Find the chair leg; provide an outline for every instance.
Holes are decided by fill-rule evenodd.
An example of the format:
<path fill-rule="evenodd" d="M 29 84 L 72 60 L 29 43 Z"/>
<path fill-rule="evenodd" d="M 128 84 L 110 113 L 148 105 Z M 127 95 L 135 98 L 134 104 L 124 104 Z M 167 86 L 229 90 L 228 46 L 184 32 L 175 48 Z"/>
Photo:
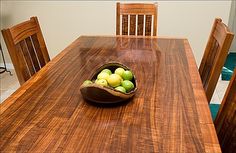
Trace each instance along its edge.
<path fill-rule="evenodd" d="M 0 74 L 6 72 L 7 72 L 12 76 L 11 70 L 10 72 L 8 69 L 7 69 L 5 60 L 4 56 L 1 45 L 0 44 L 0 48 L 3 61 L 4 67 L 0 67 L 0 69 L 4 69 L 1 71 L 0 70 Z"/>

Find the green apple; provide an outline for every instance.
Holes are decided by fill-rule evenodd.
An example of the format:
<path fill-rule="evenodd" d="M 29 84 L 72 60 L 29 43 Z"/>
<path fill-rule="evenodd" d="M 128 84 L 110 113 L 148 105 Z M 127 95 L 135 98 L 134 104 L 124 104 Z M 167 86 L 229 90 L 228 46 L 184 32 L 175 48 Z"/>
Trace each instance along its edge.
<path fill-rule="evenodd" d="M 120 67 L 116 69 L 114 73 L 119 75 L 122 76 L 122 75 L 125 70 L 122 68 Z"/>
<path fill-rule="evenodd" d="M 127 70 L 123 72 L 122 77 L 124 80 L 132 80 L 133 79 L 133 75 L 131 71 Z"/>
<path fill-rule="evenodd" d="M 100 72 L 104 72 L 109 74 L 110 76 L 112 73 L 113 72 L 109 69 L 104 69 Z"/>
<path fill-rule="evenodd" d="M 119 86 L 114 89 L 123 93 L 126 93 L 126 89 L 124 87 L 120 86 Z"/>
<path fill-rule="evenodd" d="M 89 80 L 85 80 L 83 83 L 84 86 L 88 85 L 93 83 L 93 82 Z"/>
<path fill-rule="evenodd" d="M 116 87 L 120 85 L 121 83 L 121 77 L 117 74 L 111 74 L 108 78 L 107 80 L 108 84 L 112 87 Z"/>
<path fill-rule="evenodd" d="M 105 72 L 102 72 L 98 74 L 97 79 L 103 79 L 107 80 L 109 76 L 109 74 Z"/>
<path fill-rule="evenodd" d="M 125 80 L 121 82 L 122 88 L 123 86 L 126 90 L 126 92 L 127 92 L 131 91 L 134 87 L 134 85 L 131 81 L 127 80 Z"/>
<path fill-rule="evenodd" d="M 106 80 L 104 79 L 98 79 L 94 82 L 97 84 L 103 86 L 108 86 L 108 84 Z"/>

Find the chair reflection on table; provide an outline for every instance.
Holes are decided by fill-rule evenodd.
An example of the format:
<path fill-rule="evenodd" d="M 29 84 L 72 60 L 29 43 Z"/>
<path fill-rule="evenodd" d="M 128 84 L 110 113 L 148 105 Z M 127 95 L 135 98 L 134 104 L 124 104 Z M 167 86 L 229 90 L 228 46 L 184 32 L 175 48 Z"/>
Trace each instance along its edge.
<path fill-rule="evenodd" d="M 141 58 L 142 62 L 150 62 L 158 59 L 157 57 L 161 55 L 160 49 L 158 46 L 157 39 L 148 38 L 144 39 L 136 37 L 129 37 L 131 38 L 125 37 L 119 37 L 116 39 L 120 42 L 117 45 L 117 50 L 119 50 L 118 55 L 122 60 L 125 60 L 130 61 L 128 60 L 134 61 L 138 59 L 140 60 Z M 157 46 L 158 49 L 154 51 L 153 45 Z M 145 60 L 143 57 L 144 53 L 145 55 Z"/>

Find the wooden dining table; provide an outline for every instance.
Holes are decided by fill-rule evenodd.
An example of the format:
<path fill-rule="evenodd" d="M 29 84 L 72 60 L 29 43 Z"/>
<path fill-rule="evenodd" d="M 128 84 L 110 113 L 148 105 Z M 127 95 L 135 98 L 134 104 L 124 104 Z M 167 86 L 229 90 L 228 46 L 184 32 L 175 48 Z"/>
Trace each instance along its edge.
<path fill-rule="evenodd" d="M 61 52 L 44 67 L 0 105 L 0 152 L 97 152 L 159 152 L 174 153 L 195 152 L 202 153 L 207 152 L 212 153 L 221 151 L 212 119 L 210 113 L 206 97 L 190 45 L 187 38 L 158 37 L 119 36 L 81 36 Z M 126 102 L 114 105 L 101 105 L 89 102 L 83 99 L 80 90 L 80 85 L 86 80 L 102 65 L 111 61 L 115 61 L 123 64 L 129 67 L 135 75 L 137 80 L 137 89 L 133 98 Z"/>

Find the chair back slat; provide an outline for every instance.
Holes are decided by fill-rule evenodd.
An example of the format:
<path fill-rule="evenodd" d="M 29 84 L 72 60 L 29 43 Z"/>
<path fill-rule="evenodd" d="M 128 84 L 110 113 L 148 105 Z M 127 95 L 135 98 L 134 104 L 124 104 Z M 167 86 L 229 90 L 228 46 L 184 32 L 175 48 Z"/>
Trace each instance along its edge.
<path fill-rule="evenodd" d="M 16 66 L 17 68 L 16 72 L 19 71 L 20 73 L 20 77 L 19 81 L 21 85 L 22 84 L 26 81 L 23 80 L 28 80 L 31 76 L 29 72 L 27 64 L 25 59 L 19 42 L 18 44 L 17 42 L 16 47 L 16 56 L 17 60 L 13 63 L 15 68 Z"/>
<path fill-rule="evenodd" d="M 136 31 L 136 15 L 130 15 L 130 30 L 129 35 L 135 35 Z"/>
<path fill-rule="evenodd" d="M 122 35 L 128 35 L 128 15 L 123 15 L 122 18 Z"/>
<path fill-rule="evenodd" d="M 227 26 L 223 23 L 221 19 L 217 18 L 214 23 L 212 29 L 210 36 L 208 40 L 206 48 L 199 68 L 199 72 L 202 80 L 203 86 L 205 90 L 208 101 L 209 103 L 213 94 L 218 80 L 225 61 L 231 44 L 234 36 L 234 34 L 230 32 Z"/>
<path fill-rule="evenodd" d="M 31 36 L 33 44 L 34 44 L 34 46 L 36 53 L 37 56 L 40 64 L 40 67 L 42 67 L 46 64 L 46 60 L 44 59 L 43 55 L 39 42 L 36 34 L 35 34 Z"/>
<path fill-rule="evenodd" d="M 27 65 L 29 72 L 31 76 L 35 74 L 35 70 L 32 62 L 31 57 L 29 53 L 27 45 L 25 41 L 26 40 L 23 40 L 19 42 L 20 46 L 20 49 L 23 54 L 23 56 Z"/>
<path fill-rule="evenodd" d="M 215 120 L 214 121 L 215 126 L 219 141 L 221 146 L 222 152 L 227 153 L 234 153 L 236 149 L 236 69 L 235 67 L 234 73 L 231 79 L 222 102 L 220 106 L 220 108 Z"/>
<path fill-rule="evenodd" d="M 50 61 L 49 55 L 43 37 L 39 24 L 37 17 L 31 17 L 30 20 L 23 22 L 12 27 L 7 29 L 3 29 L 2 32 L 4 39 L 14 66 L 18 79 L 21 85 L 37 72 Z"/>
<path fill-rule="evenodd" d="M 116 27 L 116 34 L 119 35 L 135 35 L 148 36 L 152 36 L 150 35 L 156 36 L 157 24 L 157 5 L 155 4 L 134 3 L 129 3 L 123 4 L 117 3 L 117 8 Z"/>
<path fill-rule="evenodd" d="M 137 35 L 143 35 L 144 19 L 144 15 L 138 15 L 138 25 L 137 29 L 138 27 L 137 31 Z"/>
<path fill-rule="evenodd" d="M 145 22 L 146 20 L 145 25 L 145 36 L 151 36 L 152 22 L 152 15 L 146 15 L 146 19 Z"/>
<path fill-rule="evenodd" d="M 25 39 L 27 46 L 27 47 L 29 51 L 30 56 L 34 66 L 36 72 L 38 72 L 39 71 L 41 67 L 40 67 L 38 59 L 35 52 L 35 49 L 34 49 L 31 37 L 29 37 Z"/>

